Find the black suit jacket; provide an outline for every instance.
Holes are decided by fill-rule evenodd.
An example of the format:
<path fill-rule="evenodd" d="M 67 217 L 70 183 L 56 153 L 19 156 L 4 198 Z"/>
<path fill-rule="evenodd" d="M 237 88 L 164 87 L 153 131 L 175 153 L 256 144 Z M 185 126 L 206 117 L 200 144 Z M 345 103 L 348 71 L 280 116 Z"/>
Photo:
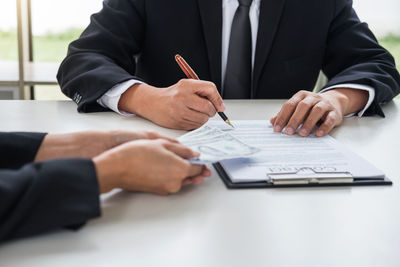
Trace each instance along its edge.
<path fill-rule="evenodd" d="M 77 228 L 89 219 L 100 216 L 99 195 L 96 174 L 92 161 L 88 159 L 74 159 L 56 160 L 40 163 L 32 163 L 41 144 L 45 134 L 29 133 L 0 133 L 0 241 L 32 235 L 60 227 Z"/>
<path fill-rule="evenodd" d="M 58 75 L 58 79 L 64 93 L 78 103 L 78 111 L 89 112 L 106 110 L 95 102 L 108 90 L 117 84 L 133 78 L 142 80 L 154 86 L 163 87 L 172 85 L 185 76 L 174 61 L 174 55 L 178 53 L 184 57 L 202 79 L 213 81 L 220 89 L 221 80 L 222 0 L 106 0 L 102 10 L 91 17 L 91 22 L 80 38 L 69 46 L 68 55 L 61 65 Z M 371 114 L 377 113 L 383 115 L 379 105 L 389 101 L 400 92 L 400 77 L 395 67 L 393 57 L 379 45 L 366 23 L 361 23 L 352 7 L 352 0 L 261 0 L 259 27 L 251 97 L 261 99 L 287 99 L 300 90 L 312 90 L 321 68 L 329 79 L 329 86 L 345 83 L 353 83 L 371 86 L 376 89 L 376 99 L 367 112 Z"/>

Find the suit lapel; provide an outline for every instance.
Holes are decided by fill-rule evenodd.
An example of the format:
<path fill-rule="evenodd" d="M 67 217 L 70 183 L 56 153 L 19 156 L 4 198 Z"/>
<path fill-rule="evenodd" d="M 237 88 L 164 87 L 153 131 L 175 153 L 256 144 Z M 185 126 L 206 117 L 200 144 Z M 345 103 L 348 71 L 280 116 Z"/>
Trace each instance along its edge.
<path fill-rule="evenodd" d="M 266 62 L 272 46 L 274 39 L 279 23 L 285 2 L 285 0 L 261 0 L 260 7 L 259 25 L 257 39 L 256 50 L 256 54 L 255 58 L 253 79 L 252 98 L 256 97 L 256 92 L 262 72 L 262 70 Z"/>
<path fill-rule="evenodd" d="M 220 90 L 221 86 L 221 67 L 222 25 L 222 0 L 197 0 L 200 12 L 203 28 L 203 33 L 205 40 L 207 48 L 209 67 L 212 80 L 216 83 L 217 88 Z"/>

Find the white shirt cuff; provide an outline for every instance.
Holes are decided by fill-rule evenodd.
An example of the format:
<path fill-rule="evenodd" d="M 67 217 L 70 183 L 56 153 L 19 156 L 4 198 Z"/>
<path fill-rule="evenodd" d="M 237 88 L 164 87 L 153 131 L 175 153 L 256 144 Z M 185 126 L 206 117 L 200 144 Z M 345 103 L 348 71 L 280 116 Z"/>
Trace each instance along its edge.
<path fill-rule="evenodd" d="M 123 93 L 124 93 L 132 86 L 136 84 L 143 84 L 143 82 L 138 80 L 132 79 L 116 85 L 109 90 L 99 99 L 96 101 L 103 107 L 108 108 L 112 110 L 121 115 L 128 116 L 132 116 L 136 115 L 134 114 L 120 110 L 119 111 L 118 104 L 120 99 Z"/>
<path fill-rule="evenodd" d="M 357 113 L 354 113 L 346 115 L 345 117 L 349 117 L 353 116 L 357 114 L 358 117 L 362 117 L 365 112 L 371 105 L 375 97 L 375 92 L 374 88 L 370 86 L 357 84 L 353 84 L 349 83 L 350 84 L 340 84 L 329 87 L 322 90 L 318 93 L 322 93 L 336 88 L 348 88 L 362 90 L 368 91 L 369 95 L 369 98 L 367 103 L 363 109 Z"/>

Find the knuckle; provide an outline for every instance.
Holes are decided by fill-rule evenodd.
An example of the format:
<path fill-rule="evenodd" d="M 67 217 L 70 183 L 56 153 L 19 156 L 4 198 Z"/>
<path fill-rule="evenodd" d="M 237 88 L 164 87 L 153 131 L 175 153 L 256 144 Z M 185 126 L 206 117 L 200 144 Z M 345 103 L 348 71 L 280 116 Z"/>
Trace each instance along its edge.
<path fill-rule="evenodd" d="M 299 123 L 300 122 L 298 118 L 295 117 L 291 117 L 288 123 L 287 122 L 288 127 L 293 127 L 297 128 L 296 127 Z"/>
<path fill-rule="evenodd" d="M 306 96 L 310 94 L 310 92 L 305 90 L 301 90 L 297 93 L 301 96 Z"/>
<path fill-rule="evenodd" d="M 287 109 L 287 108 L 290 109 L 294 109 L 297 105 L 297 103 L 293 100 L 289 100 L 284 104 L 284 108 Z"/>
<path fill-rule="evenodd" d="M 207 92 L 211 92 L 213 90 L 212 86 L 210 82 L 207 82 L 202 86 L 205 91 Z"/>
<path fill-rule="evenodd" d="M 217 89 L 215 84 L 213 82 L 207 81 L 207 85 L 210 90 L 216 90 Z"/>
<path fill-rule="evenodd" d="M 219 100 L 219 97 L 218 92 L 215 86 L 209 88 L 209 92 L 212 96 L 212 99 L 215 100 Z"/>
<path fill-rule="evenodd" d="M 319 114 L 323 112 L 323 110 L 321 106 L 315 106 L 313 109 L 314 112 L 318 114 Z"/>
<path fill-rule="evenodd" d="M 321 94 L 318 94 L 314 93 L 314 98 L 315 98 L 321 101 L 324 99 Z"/>
<path fill-rule="evenodd" d="M 343 119 L 340 117 L 338 117 L 330 120 L 332 121 L 331 123 L 333 127 L 341 124 Z"/>
<path fill-rule="evenodd" d="M 312 106 L 312 104 L 306 101 L 301 101 L 298 105 L 299 108 L 302 109 L 310 109 Z"/>
<path fill-rule="evenodd" d="M 285 123 L 286 122 L 282 119 L 280 119 L 276 121 L 277 126 L 278 125 L 282 125 L 282 127 Z"/>
<path fill-rule="evenodd" d="M 325 106 L 324 106 L 321 104 L 316 104 L 313 109 L 314 111 L 315 112 L 319 114 L 325 111 L 326 110 Z"/>
<path fill-rule="evenodd" d="M 332 128 L 334 125 L 334 120 L 330 119 L 327 118 L 323 124 L 323 126 L 325 126 L 327 128 Z"/>
<path fill-rule="evenodd" d="M 332 128 L 335 124 L 336 120 L 334 115 L 328 115 L 324 123 L 324 124 L 330 128 Z"/>
<path fill-rule="evenodd" d="M 302 90 L 301 90 L 297 92 L 292 96 L 294 97 L 298 97 L 302 96 L 303 92 Z"/>
<path fill-rule="evenodd" d="M 177 84 L 179 86 L 183 86 L 187 83 L 187 79 L 180 79 Z"/>

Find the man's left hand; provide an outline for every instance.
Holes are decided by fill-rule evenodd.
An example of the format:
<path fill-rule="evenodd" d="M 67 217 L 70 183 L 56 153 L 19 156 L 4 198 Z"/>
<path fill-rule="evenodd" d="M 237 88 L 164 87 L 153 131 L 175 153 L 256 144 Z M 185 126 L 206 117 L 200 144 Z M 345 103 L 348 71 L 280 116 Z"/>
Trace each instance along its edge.
<path fill-rule="evenodd" d="M 368 91 L 346 88 L 337 88 L 320 94 L 307 91 L 300 91 L 285 103 L 278 114 L 270 120 L 273 126 L 275 132 L 281 132 L 284 128 L 286 134 L 291 135 L 297 133 L 301 136 L 308 136 L 313 130 L 315 126 L 318 126 L 315 135 L 319 137 L 325 136 L 335 127 L 341 124 L 345 115 L 360 111 L 366 104 L 368 100 Z"/>
<path fill-rule="evenodd" d="M 35 158 L 35 162 L 49 160 L 59 158 L 92 158 L 108 150 L 128 142 L 140 139 L 148 139 L 152 140 L 157 139 L 163 139 L 176 144 L 177 141 L 150 131 L 129 131 L 117 130 L 115 131 L 109 131 L 105 132 L 99 131 L 91 131 L 61 134 L 50 134 L 45 137 L 39 150 Z"/>

